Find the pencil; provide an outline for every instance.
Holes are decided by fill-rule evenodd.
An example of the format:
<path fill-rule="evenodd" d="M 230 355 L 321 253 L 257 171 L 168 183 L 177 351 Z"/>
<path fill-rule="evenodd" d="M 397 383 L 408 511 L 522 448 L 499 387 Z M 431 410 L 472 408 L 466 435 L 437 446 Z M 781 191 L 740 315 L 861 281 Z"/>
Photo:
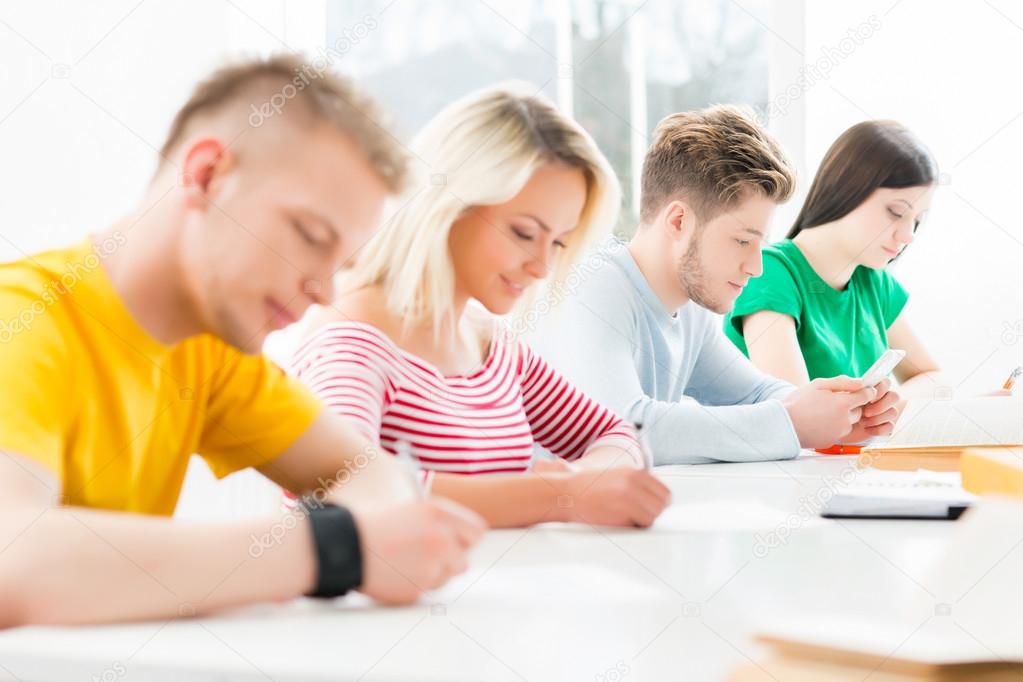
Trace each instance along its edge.
<path fill-rule="evenodd" d="M 1011 392 L 1013 389 L 1014 384 L 1016 380 L 1023 372 L 1023 367 L 1017 366 L 1010 374 L 1004 383 L 1002 389 Z"/>
<path fill-rule="evenodd" d="M 641 455 L 643 459 L 644 469 L 647 471 L 651 471 L 653 467 L 653 453 L 649 446 L 648 440 L 644 431 L 642 422 L 637 422 L 633 423 L 640 449 Z"/>
<path fill-rule="evenodd" d="M 421 498 L 425 496 L 424 492 L 419 480 L 419 468 L 411 453 L 411 448 L 408 441 L 402 440 L 397 442 L 396 447 L 396 455 L 400 464 L 407 472 L 416 495 Z"/>

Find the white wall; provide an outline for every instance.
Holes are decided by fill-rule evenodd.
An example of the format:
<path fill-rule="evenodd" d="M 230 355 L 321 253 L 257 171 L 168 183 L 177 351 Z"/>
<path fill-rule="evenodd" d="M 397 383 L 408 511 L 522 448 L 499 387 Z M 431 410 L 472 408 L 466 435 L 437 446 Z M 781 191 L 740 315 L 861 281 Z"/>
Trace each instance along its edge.
<path fill-rule="evenodd" d="M 132 12 L 135 2 L 111 2 L 100 6 L 72 3 L 41 2 L 3 5 L 0 14 L 0 59 L 5 66 L 0 76 L 0 144 L 8 162 L 0 166 L 0 186 L 4 187 L 0 207 L 4 239 L 0 252 L 4 258 L 62 243 L 102 229 L 125 212 L 138 199 L 155 165 L 156 152 L 173 114 L 197 76 L 207 70 L 224 47 L 218 36 L 227 20 L 222 5 L 212 4 L 217 12 L 200 12 L 201 3 L 143 3 Z"/>
<path fill-rule="evenodd" d="M 892 118 L 906 124 L 935 152 L 943 178 L 929 217 L 912 247 L 892 270 L 912 293 L 908 310 L 916 329 L 964 391 L 994 390 L 1016 364 L 1023 364 L 1023 348 L 1015 332 L 1002 336 L 1007 327 L 1023 329 L 1023 228 L 1018 217 L 1016 180 L 1023 146 L 1023 92 L 1014 73 L 1023 62 L 1023 6 L 1002 0 L 982 3 L 945 0 L 862 0 L 854 3 L 806 2 L 804 60 L 811 63 L 827 53 L 834 57 L 830 73 L 805 90 L 804 100 L 806 171 L 800 180 L 801 192 L 777 218 L 774 237 L 783 236 L 827 147 L 849 125 L 868 118 Z M 878 27 L 841 59 L 843 37 L 864 24 Z"/>

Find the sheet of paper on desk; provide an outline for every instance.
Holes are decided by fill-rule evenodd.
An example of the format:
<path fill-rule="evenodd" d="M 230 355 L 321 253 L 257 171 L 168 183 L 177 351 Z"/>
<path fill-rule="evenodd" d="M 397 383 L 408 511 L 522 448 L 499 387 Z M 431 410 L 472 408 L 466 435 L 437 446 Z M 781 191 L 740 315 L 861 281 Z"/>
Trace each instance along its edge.
<path fill-rule="evenodd" d="M 715 532 L 720 531 L 753 532 L 771 530 L 787 523 L 792 515 L 791 511 L 770 506 L 758 501 L 745 498 L 736 498 L 703 502 L 677 503 L 667 508 L 654 523 L 652 530 L 671 532 Z M 810 518 L 801 522 L 801 528 L 825 525 L 829 522 L 816 518 Z"/>
<path fill-rule="evenodd" d="M 638 604 L 663 600 L 663 589 L 649 581 L 649 575 L 631 575 L 590 563 L 557 561 L 534 565 L 507 563 L 498 563 L 478 573 L 470 572 L 453 580 L 432 595 L 433 601 L 450 603 L 459 599 L 463 593 L 471 593 L 471 602 L 477 605 L 491 601 L 505 610 L 510 603 L 521 607 L 533 604 L 560 604 L 599 605 L 604 608 L 618 604 Z"/>
<path fill-rule="evenodd" d="M 846 484 L 841 487 L 842 491 L 869 491 L 881 494 L 906 494 L 906 491 L 918 492 L 925 496 L 930 492 L 938 495 L 948 491 L 962 492 L 960 472 L 934 471 L 926 469 L 918 469 L 914 471 L 896 471 L 867 469 L 860 472 Z"/>

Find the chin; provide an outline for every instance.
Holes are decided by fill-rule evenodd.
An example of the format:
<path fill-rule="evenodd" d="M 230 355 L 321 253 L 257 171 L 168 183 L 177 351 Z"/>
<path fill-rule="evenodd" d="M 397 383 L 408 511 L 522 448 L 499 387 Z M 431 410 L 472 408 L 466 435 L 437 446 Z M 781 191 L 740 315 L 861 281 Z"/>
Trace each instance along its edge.
<path fill-rule="evenodd" d="M 500 316 L 508 314 L 514 309 L 514 302 L 502 301 L 480 301 L 486 310 L 492 314 Z"/>
<path fill-rule="evenodd" d="M 708 309 L 717 314 L 724 315 L 728 314 L 734 307 L 734 299 L 731 299 L 726 302 L 718 302 L 711 306 L 706 306 Z"/>
<path fill-rule="evenodd" d="M 879 259 L 875 262 L 865 264 L 865 266 L 871 269 L 878 270 L 882 270 L 892 263 L 895 257 L 891 257 L 886 254 L 883 258 Z"/>
<path fill-rule="evenodd" d="M 261 331 L 256 334 L 240 339 L 232 339 L 224 336 L 224 339 L 227 343 L 241 352 L 247 355 L 257 355 L 261 353 L 263 345 L 268 335 L 267 331 Z"/>
<path fill-rule="evenodd" d="M 269 331 L 266 327 L 260 327 L 253 329 L 244 327 L 234 321 L 230 321 L 214 332 L 215 335 L 230 346 L 247 355 L 256 355 L 261 353 L 263 344 L 268 335 Z"/>
<path fill-rule="evenodd" d="M 727 294 L 716 298 L 711 298 L 704 296 L 697 298 L 691 298 L 692 301 L 714 313 L 724 315 L 731 311 L 734 306 L 736 295 L 729 291 Z"/>

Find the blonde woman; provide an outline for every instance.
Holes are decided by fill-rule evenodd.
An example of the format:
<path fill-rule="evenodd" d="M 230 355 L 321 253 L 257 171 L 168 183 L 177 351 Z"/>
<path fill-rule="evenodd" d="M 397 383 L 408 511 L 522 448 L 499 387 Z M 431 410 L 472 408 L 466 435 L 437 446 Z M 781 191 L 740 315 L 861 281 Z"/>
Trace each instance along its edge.
<path fill-rule="evenodd" d="M 341 284 L 337 303 L 312 319 L 309 334 L 293 358 L 292 369 L 333 410 L 350 418 L 366 436 L 392 454 L 408 452 L 420 467 L 433 494 L 457 500 L 478 511 L 492 526 L 519 526 L 558 520 L 610 525 L 649 526 L 671 499 L 668 489 L 645 469 L 633 428 L 569 384 L 527 346 L 517 341 L 497 317 L 512 312 L 530 290 L 549 276 L 564 277 L 580 250 L 606 234 L 616 215 L 621 193 L 610 167 L 585 132 L 543 99 L 518 86 L 505 85 L 467 95 L 438 114 L 413 142 L 415 156 L 429 164 L 423 184 L 402 198 L 397 214 L 367 246 Z M 569 465 L 529 469 L 535 441 Z"/>

